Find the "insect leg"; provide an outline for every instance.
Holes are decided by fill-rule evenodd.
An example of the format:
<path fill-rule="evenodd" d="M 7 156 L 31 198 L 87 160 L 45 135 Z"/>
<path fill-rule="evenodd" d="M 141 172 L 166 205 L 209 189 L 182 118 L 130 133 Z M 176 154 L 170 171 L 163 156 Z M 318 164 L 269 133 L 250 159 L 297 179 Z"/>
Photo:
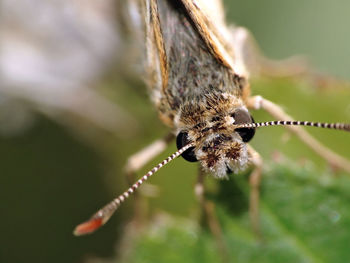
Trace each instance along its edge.
<path fill-rule="evenodd" d="M 237 59 L 243 64 L 245 68 L 251 75 L 256 76 L 281 77 L 292 77 L 299 76 L 308 72 L 309 68 L 305 59 L 301 56 L 294 56 L 286 59 L 280 60 L 273 60 L 268 58 L 263 55 L 256 41 L 250 32 L 245 28 L 241 27 L 237 27 L 232 30 L 232 36 L 233 46 L 235 47 L 236 55 Z"/>
<path fill-rule="evenodd" d="M 129 157 L 127 161 L 126 165 L 124 169 L 127 181 L 130 187 L 134 183 L 135 179 L 136 172 L 139 170 L 150 161 L 165 150 L 169 143 L 174 139 L 174 134 L 170 133 L 163 138 L 155 141 L 141 150 Z M 135 201 L 135 218 L 137 222 L 141 217 L 141 205 L 138 199 L 138 193 L 136 192 L 134 193 Z"/>
<path fill-rule="evenodd" d="M 250 157 L 250 159 L 254 166 L 254 169 L 250 176 L 249 181 L 251 189 L 250 190 L 250 199 L 249 208 L 251 223 L 254 231 L 258 237 L 261 237 L 260 227 L 259 212 L 260 186 L 262 174 L 262 168 L 263 162 L 261 157 L 259 153 L 254 150 L 250 145 L 246 145 L 248 146 L 248 153 Z"/>
<path fill-rule="evenodd" d="M 294 133 L 294 134 L 317 154 L 327 161 L 332 167 L 340 169 L 346 171 L 350 174 L 350 161 L 336 153 L 324 145 L 307 132 L 304 128 L 297 126 L 289 126 L 285 127 Z M 274 103 L 260 96 L 255 96 L 247 99 L 247 107 L 254 109 L 263 109 L 276 119 L 279 120 L 293 120 L 293 118 L 283 111 L 281 107 Z"/>
<path fill-rule="evenodd" d="M 229 258 L 228 249 L 224 241 L 223 236 L 223 232 L 220 225 L 215 213 L 215 208 L 214 203 L 209 200 L 208 201 L 205 197 L 204 182 L 204 178 L 205 174 L 202 168 L 200 166 L 199 168 L 197 181 L 195 187 L 195 194 L 199 202 L 201 207 L 202 213 L 208 225 L 210 230 L 214 237 L 216 241 L 221 258 L 222 262 L 230 262 Z"/>
<path fill-rule="evenodd" d="M 344 87 L 349 87 L 349 82 L 339 79 L 327 74 L 319 72 L 312 67 L 306 57 L 298 55 L 291 56 L 285 59 L 277 60 L 270 59 L 265 56 L 260 49 L 255 39 L 249 31 L 242 27 L 238 27 L 231 30 L 231 35 L 232 41 L 235 48 L 236 60 L 240 62 L 237 64 L 241 64 L 249 74 L 255 77 L 263 76 L 275 78 L 294 78 L 306 80 L 317 87 L 325 88 Z"/>

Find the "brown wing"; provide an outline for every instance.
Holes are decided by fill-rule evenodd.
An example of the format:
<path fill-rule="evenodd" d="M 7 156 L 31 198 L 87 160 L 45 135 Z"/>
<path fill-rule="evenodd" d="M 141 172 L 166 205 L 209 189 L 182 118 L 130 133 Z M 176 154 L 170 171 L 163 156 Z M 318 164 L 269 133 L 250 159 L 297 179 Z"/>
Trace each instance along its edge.
<path fill-rule="evenodd" d="M 173 0 L 170 2 L 182 4 L 185 8 L 188 15 L 211 54 L 223 65 L 227 67 L 233 73 L 237 73 L 242 75 L 242 70 L 236 68 L 240 66 L 235 63 L 234 52 L 234 47 L 227 40 L 227 35 L 232 34 L 226 26 L 223 13 L 221 1 L 217 0 L 210 1 L 202 0 L 192 1 L 194 0 Z M 154 56 L 156 52 L 157 58 L 151 59 L 152 65 L 148 63 L 151 68 L 155 68 L 155 59 L 159 65 L 159 70 L 161 74 L 161 79 L 163 91 L 168 85 L 169 63 L 166 52 L 162 29 L 162 25 L 160 20 L 159 9 L 157 0 L 145 0 L 146 6 L 146 18 L 148 15 L 147 25 L 148 27 L 147 40 L 154 39 L 153 43 L 149 44 L 148 51 Z M 168 0 L 160 0 L 164 2 Z"/>
<path fill-rule="evenodd" d="M 234 54 L 233 47 L 228 45 L 225 40 L 219 29 L 215 24 L 216 22 L 221 28 L 225 27 L 223 20 L 221 5 L 221 2 L 217 0 L 215 1 L 206 1 L 181 0 L 188 14 L 191 18 L 195 27 L 200 35 L 207 46 L 212 55 L 222 64 L 228 68 L 234 73 L 235 72 L 234 59 Z M 210 7 L 215 15 L 210 16 L 208 11 L 208 2 L 210 5 Z"/>
<path fill-rule="evenodd" d="M 157 1 L 158 0 L 150 0 L 150 25 L 152 29 L 156 47 L 158 52 L 158 58 L 159 60 L 162 79 L 162 87 L 163 91 L 165 90 L 168 84 L 169 65 L 166 53 L 164 40 L 163 37 L 160 23 L 159 12 Z"/>
<path fill-rule="evenodd" d="M 151 78 L 150 86 L 152 92 L 151 96 L 156 105 L 163 120 L 170 125 L 179 108 L 188 100 L 198 100 L 206 94 L 215 92 L 220 93 L 227 92 L 241 97 L 244 84 L 243 76 L 234 63 L 234 53 L 233 48 L 229 46 L 225 40 L 225 35 L 220 33 L 226 28 L 223 21 L 223 17 L 208 16 L 201 7 L 201 2 L 197 0 L 196 3 L 186 0 L 145 0 L 146 33 L 148 57 L 148 68 Z M 212 4 L 219 3 L 215 0 Z"/>

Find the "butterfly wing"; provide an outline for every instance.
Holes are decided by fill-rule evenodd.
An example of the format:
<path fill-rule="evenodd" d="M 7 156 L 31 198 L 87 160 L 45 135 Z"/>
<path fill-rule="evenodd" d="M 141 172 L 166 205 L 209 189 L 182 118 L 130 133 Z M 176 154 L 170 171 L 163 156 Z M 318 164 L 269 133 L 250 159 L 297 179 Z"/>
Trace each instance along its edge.
<path fill-rule="evenodd" d="M 186 101 L 198 98 L 214 91 L 221 93 L 226 92 L 234 93 L 237 97 L 242 95 L 242 87 L 246 82 L 241 80 L 245 78 L 244 66 L 242 68 L 235 57 L 234 48 L 229 43 L 231 36 L 230 29 L 226 28 L 220 0 L 211 1 L 210 5 L 205 1 L 180 0 L 176 1 L 169 1 L 145 0 L 145 7 L 146 34 L 147 56 L 147 66 L 149 73 L 149 83 L 151 87 L 151 97 L 158 109 L 162 120 L 168 125 L 173 126 L 174 117 L 179 109 Z"/>

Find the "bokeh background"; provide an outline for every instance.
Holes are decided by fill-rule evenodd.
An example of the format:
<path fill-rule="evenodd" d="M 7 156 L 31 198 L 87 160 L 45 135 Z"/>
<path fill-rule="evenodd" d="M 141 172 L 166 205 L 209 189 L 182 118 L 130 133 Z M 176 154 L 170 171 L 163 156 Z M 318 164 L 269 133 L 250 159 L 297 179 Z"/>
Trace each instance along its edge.
<path fill-rule="evenodd" d="M 126 242 L 130 228 L 129 223 L 134 214 L 133 198 L 126 202 L 106 226 L 91 236 L 76 238 L 72 234 L 75 225 L 86 219 L 106 202 L 128 187 L 122 171 L 128 156 L 167 133 L 150 102 L 140 75 L 142 65 L 137 61 L 141 51 L 135 32 L 130 32 L 130 27 L 119 20 L 123 13 L 121 2 L 109 0 L 99 1 L 74 0 L 70 1 L 2 0 L 1 4 L 0 29 L 1 39 L 0 64 L 0 262 L 158 262 L 199 262 L 216 262 L 215 242 L 208 232 L 204 237 L 198 233 L 199 209 L 193 193 L 193 186 L 196 180 L 197 166 L 178 159 L 157 174 L 143 192 L 142 207 L 146 230 L 133 234 L 134 242 Z M 263 219 L 262 229 L 268 241 L 271 236 L 287 242 L 275 247 L 257 247 L 247 218 L 246 175 L 239 175 L 237 180 L 221 183 L 209 178 L 210 198 L 223 205 L 218 212 L 232 253 L 239 256 L 237 262 L 310 262 L 343 262 L 350 258 L 346 248 L 350 237 L 350 222 L 346 207 L 349 200 L 347 174 L 333 171 L 326 163 L 296 139 L 280 128 L 260 129 L 252 144 L 265 158 L 265 174 L 272 175 L 263 186 Z M 345 0 L 280 1 L 276 0 L 255 1 L 227 0 L 225 6 L 228 21 L 248 28 L 252 32 L 264 53 L 271 58 L 279 59 L 298 54 L 305 54 L 311 65 L 319 71 L 350 81 L 350 2 Z M 265 78 L 252 81 L 253 94 L 261 94 L 279 103 L 297 119 L 324 121 L 350 121 L 350 91 L 348 85 L 338 85 L 324 88 L 312 82 L 283 79 L 275 80 Z M 348 134 L 341 132 L 311 130 L 314 135 L 337 152 L 349 158 L 350 140 Z M 176 149 L 174 142 L 167 150 L 139 172 L 138 176 Z M 253 112 L 256 121 L 270 120 L 269 116 L 260 112 Z M 338 224 L 336 229 L 326 222 L 316 223 L 321 215 Z M 178 250 L 177 256 L 163 257 L 158 251 Z M 277 225 L 281 227 L 280 236 L 271 234 Z M 331 233 L 340 233 L 335 239 L 323 240 Z M 308 213 L 316 203 L 319 209 L 308 217 Z M 333 241 L 331 256 L 324 252 Z M 270 251 L 261 258 L 256 254 L 260 251 Z M 164 216 L 159 220 L 148 220 L 160 214 Z M 155 228 L 164 232 L 159 240 Z M 307 232 L 313 223 L 320 227 Z M 320 234 L 324 238 L 308 242 Z M 242 240 L 249 240 L 250 246 L 244 246 Z M 307 198 L 312 203 L 302 206 Z M 189 249 L 195 244 L 197 250 Z"/>

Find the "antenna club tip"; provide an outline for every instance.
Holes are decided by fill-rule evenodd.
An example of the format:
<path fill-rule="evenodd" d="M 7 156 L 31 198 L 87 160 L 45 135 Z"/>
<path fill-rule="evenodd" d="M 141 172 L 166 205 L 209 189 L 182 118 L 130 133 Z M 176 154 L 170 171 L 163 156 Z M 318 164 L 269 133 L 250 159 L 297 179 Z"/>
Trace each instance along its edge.
<path fill-rule="evenodd" d="M 93 218 L 89 220 L 80 224 L 74 229 L 73 234 L 76 236 L 80 236 L 93 233 L 94 232 L 103 225 L 103 219 L 101 218 Z"/>

